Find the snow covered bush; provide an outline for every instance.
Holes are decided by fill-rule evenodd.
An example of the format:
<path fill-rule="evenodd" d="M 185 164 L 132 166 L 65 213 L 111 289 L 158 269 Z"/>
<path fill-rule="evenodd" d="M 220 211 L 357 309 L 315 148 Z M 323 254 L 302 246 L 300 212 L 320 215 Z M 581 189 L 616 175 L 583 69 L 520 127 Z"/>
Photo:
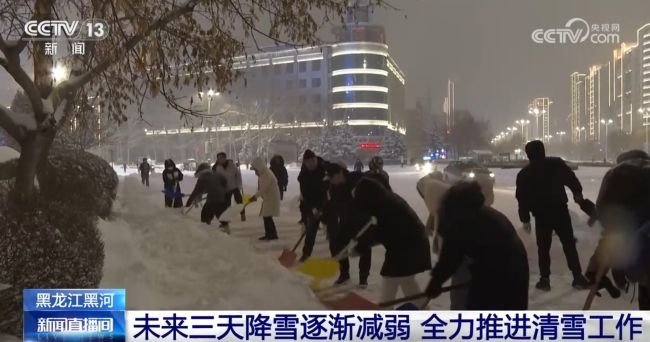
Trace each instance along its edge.
<path fill-rule="evenodd" d="M 3 291 L 3 297 L 17 297 L 22 302 L 22 288 L 97 288 L 103 276 L 104 246 L 100 233 L 97 227 L 98 221 L 97 216 L 83 207 L 70 205 L 64 201 L 38 196 L 34 198 L 29 209 L 22 211 L 10 211 L 9 198 L 8 194 L 13 185 L 12 181 L 0 183 L 0 241 L 0 284 L 12 285 L 11 289 Z M 22 307 L 13 305 L 12 301 L 0 300 L 0 322 L 10 322 L 15 323 L 10 325 L 0 324 L 0 332 L 22 337 Z"/>
<path fill-rule="evenodd" d="M 41 196 L 47 198 L 64 202 L 73 207 L 81 208 L 102 218 L 107 218 L 110 214 L 113 202 L 117 194 L 118 178 L 114 169 L 103 159 L 91 153 L 79 150 L 66 150 L 62 151 L 53 151 L 48 158 L 48 166 L 43 174 L 39 174 L 40 192 Z"/>

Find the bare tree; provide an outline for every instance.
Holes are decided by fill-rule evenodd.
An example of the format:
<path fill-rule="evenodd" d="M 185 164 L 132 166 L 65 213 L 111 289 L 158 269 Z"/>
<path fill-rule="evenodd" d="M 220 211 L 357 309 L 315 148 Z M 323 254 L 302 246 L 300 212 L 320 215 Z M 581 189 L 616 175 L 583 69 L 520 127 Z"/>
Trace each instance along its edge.
<path fill-rule="evenodd" d="M 78 99 L 76 108 L 68 121 L 62 124 L 55 137 L 53 144 L 53 148 L 68 149 L 79 149 L 87 151 L 97 147 L 111 147 L 115 146 L 118 140 L 118 126 L 116 122 L 109 117 L 105 111 L 102 111 L 101 107 L 96 99 Z"/>
<path fill-rule="evenodd" d="M 259 0 L 251 2 L 243 0 L 134 0 L 127 3 L 115 0 L 98 1 L 94 0 L 59 1 L 55 0 L 7 1 L 0 9 L 4 31 L 0 39 L 0 64 L 23 90 L 32 106 L 33 115 L 20 115 L 6 108 L 0 108 L 0 127 L 20 144 L 22 153 L 17 165 L 15 187 L 10 195 L 13 204 L 29 204 L 34 194 L 34 179 L 46 165 L 45 161 L 57 131 L 74 115 L 75 100 L 80 90 L 86 87 L 91 90 L 109 116 L 120 122 L 125 121 L 124 110 L 129 105 L 140 106 L 145 95 L 160 96 L 190 124 L 192 117 L 207 116 L 205 112 L 195 110 L 192 95 L 188 106 L 180 105 L 177 89 L 189 87 L 201 91 L 209 86 L 222 93 L 241 73 L 233 67 L 233 57 L 246 53 L 246 42 L 235 38 L 234 31 L 236 25 L 242 29 L 245 37 L 256 43 L 256 35 L 263 35 L 275 41 L 290 44 L 302 43 L 312 45 L 320 43 L 315 34 L 319 27 L 335 18 L 342 22 L 347 0 Z M 54 79 L 52 71 L 54 66 L 52 57 L 46 54 L 47 40 L 31 40 L 24 30 L 25 23 L 30 20 L 64 20 L 68 18 L 104 18 L 110 27 L 94 23 L 91 28 L 102 28 L 89 33 L 100 35 L 103 40 L 85 41 L 85 55 L 73 55 L 60 59 L 68 71 L 65 79 Z M 21 65 L 21 55 L 26 49 L 29 54 L 29 62 L 33 64 L 33 78 Z M 270 23 L 270 30 L 266 33 L 260 31 L 258 25 L 260 16 Z M 323 18 L 322 22 L 314 21 L 313 12 Z M 380 5 L 382 0 L 372 0 Z"/>

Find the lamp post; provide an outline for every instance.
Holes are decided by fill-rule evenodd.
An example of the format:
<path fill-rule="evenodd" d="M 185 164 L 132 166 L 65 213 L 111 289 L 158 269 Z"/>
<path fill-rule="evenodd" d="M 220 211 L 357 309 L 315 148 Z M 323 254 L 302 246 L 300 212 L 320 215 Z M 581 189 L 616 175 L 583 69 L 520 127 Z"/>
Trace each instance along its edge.
<path fill-rule="evenodd" d="M 605 126 L 605 150 L 605 159 L 607 162 L 608 158 L 608 148 L 609 150 L 608 141 L 608 126 L 613 123 L 613 120 L 610 119 L 606 121 L 607 120 L 601 120 L 601 124 L 604 124 Z"/>
<path fill-rule="evenodd" d="M 213 128 L 216 132 L 217 144 L 218 144 L 218 135 L 217 118 L 215 117 L 212 123 L 212 127 L 209 128 L 209 133 L 208 140 L 210 148 L 210 150 L 205 152 L 210 156 L 212 155 L 212 134 Z M 219 92 L 215 92 L 211 89 L 207 92 L 208 100 L 208 117 L 210 117 L 212 113 L 211 112 L 211 103 L 213 99 L 214 96 L 217 96 L 221 94 Z M 203 92 L 198 92 L 201 97 L 205 94 Z"/>
<path fill-rule="evenodd" d="M 515 131 L 517 130 L 517 127 L 507 127 L 507 129 L 511 134 L 512 138 L 514 138 Z"/>
<path fill-rule="evenodd" d="M 561 132 L 556 132 L 556 136 L 557 134 L 560 138 L 560 142 L 561 144 L 563 140 L 563 136 L 567 133 L 563 131 L 559 131 Z"/>
<path fill-rule="evenodd" d="M 648 130 L 650 125 L 650 107 L 646 108 L 642 108 L 638 110 L 642 115 L 643 123 L 644 128 L 645 126 L 645 150 L 647 154 L 649 150 L 649 134 Z"/>
<path fill-rule="evenodd" d="M 581 132 L 585 130 L 585 127 L 576 127 L 575 129 L 578 135 L 578 159 L 581 159 L 581 147 L 582 149 L 580 142 L 581 144 Z"/>
<path fill-rule="evenodd" d="M 529 120 L 524 120 L 523 119 L 515 121 L 517 125 L 521 126 L 521 130 L 522 144 L 525 143 L 524 128 L 525 126 L 529 124 Z"/>

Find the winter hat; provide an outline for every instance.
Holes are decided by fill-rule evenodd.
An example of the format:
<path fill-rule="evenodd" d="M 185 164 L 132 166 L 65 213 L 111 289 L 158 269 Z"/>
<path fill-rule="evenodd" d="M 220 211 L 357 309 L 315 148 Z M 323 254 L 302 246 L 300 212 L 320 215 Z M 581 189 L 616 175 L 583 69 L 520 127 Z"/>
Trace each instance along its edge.
<path fill-rule="evenodd" d="M 625 161 L 633 159 L 641 159 L 650 160 L 650 156 L 644 151 L 640 150 L 632 150 L 624 152 L 617 157 L 616 161 L 617 165 Z"/>
<path fill-rule="evenodd" d="M 324 180 L 327 180 L 337 174 L 341 172 L 346 168 L 342 167 L 339 163 L 326 162 L 324 168 L 325 168 L 326 176 Z"/>
<path fill-rule="evenodd" d="M 545 158 L 545 148 L 543 142 L 538 140 L 534 140 L 526 144 L 525 149 L 525 151 L 529 160 L 540 160 Z"/>
<path fill-rule="evenodd" d="M 303 160 L 310 159 L 316 157 L 316 155 L 312 150 L 308 149 L 304 152 L 303 156 Z"/>

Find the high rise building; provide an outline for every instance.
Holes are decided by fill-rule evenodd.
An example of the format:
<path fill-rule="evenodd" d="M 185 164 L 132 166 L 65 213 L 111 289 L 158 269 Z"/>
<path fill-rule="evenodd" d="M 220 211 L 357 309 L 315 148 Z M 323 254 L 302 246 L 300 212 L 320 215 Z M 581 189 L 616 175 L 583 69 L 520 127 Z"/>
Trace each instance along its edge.
<path fill-rule="evenodd" d="M 590 141 L 599 141 L 603 138 L 604 132 L 600 122 L 603 120 L 613 119 L 610 110 L 611 106 L 610 89 L 612 85 L 610 78 L 612 71 L 612 63 L 609 62 L 603 65 L 597 65 L 590 67 L 589 71 L 584 80 L 585 85 L 586 101 L 584 120 L 583 120 L 586 131 L 586 139 Z"/>
<path fill-rule="evenodd" d="M 612 112 L 615 117 L 613 121 L 617 123 L 619 129 L 626 134 L 631 134 L 640 121 L 638 113 L 640 94 L 640 65 L 637 44 L 622 43 L 620 48 L 614 50 L 612 63 L 613 67 L 612 106 Z"/>
<path fill-rule="evenodd" d="M 443 111 L 446 117 L 446 131 L 448 135 L 451 131 L 451 130 L 455 123 L 455 83 L 448 79 L 447 90 L 447 94 L 444 101 L 443 107 Z"/>
<path fill-rule="evenodd" d="M 529 113 L 535 117 L 535 129 L 536 135 L 533 139 L 539 139 L 547 143 L 551 137 L 550 132 L 550 123 L 549 119 L 550 115 L 550 106 L 552 103 L 549 98 L 545 97 L 543 98 L 537 98 L 533 101 L 529 107 Z"/>
<path fill-rule="evenodd" d="M 334 126 L 346 123 L 351 126 L 359 143 L 379 143 L 383 137 L 393 131 L 405 134 L 405 75 L 388 52 L 384 27 L 373 23 L 373 9 L 368 0 L 351 1 L 345 16 L 345 25 L 332 29 L 338 42 L 318 47 L 297 49 L 293 47 L 279 46 L 264 49 L 261 53 L 233 58 L 233 67 L 243 72 L 245 81 L 241 80 L 232 85 L 230 96 L 221 96 L 220 102 L 226 102 L 228 98 L 262 100 L 266 104 L 280 108 L 272 124 L 255 125 L 256 129 L 274 129 L 290 131 L 297 126 L 317 129 L 326 124 Z M 148 130 L 147 135 L 182 133 L 193 134 L 205 134 L 211 130 L 232 132 L 249 129 L 243 124 L 231 125 L 217 125 L 213 127 Z M 186 96 L 194 96 L 197 90 L 186 90 Z"/>
<path fill-rule="evenodd" d="M 584 87 L 585 74 L 574 72 L 570 78 L 571 97 L 570 118 L 570 123 L 571 141 L 576 144 L 580 142 L 581 138 L 580 128 L 583 127 L 583 121 L 585 102 L 585 85 Z"/>
<path fill-rule="evenodd" d="M 641 92 L 640 100 L 641 98 L 640 109 L 644 110 L 642 116 L 644 126 L 650 125 L 650 101 L 650 24 L 647 24 L 638 30 L 637 37 L 638 44 L 640 51 L 640 59 L 641 75 L 640 77 Z"/>

